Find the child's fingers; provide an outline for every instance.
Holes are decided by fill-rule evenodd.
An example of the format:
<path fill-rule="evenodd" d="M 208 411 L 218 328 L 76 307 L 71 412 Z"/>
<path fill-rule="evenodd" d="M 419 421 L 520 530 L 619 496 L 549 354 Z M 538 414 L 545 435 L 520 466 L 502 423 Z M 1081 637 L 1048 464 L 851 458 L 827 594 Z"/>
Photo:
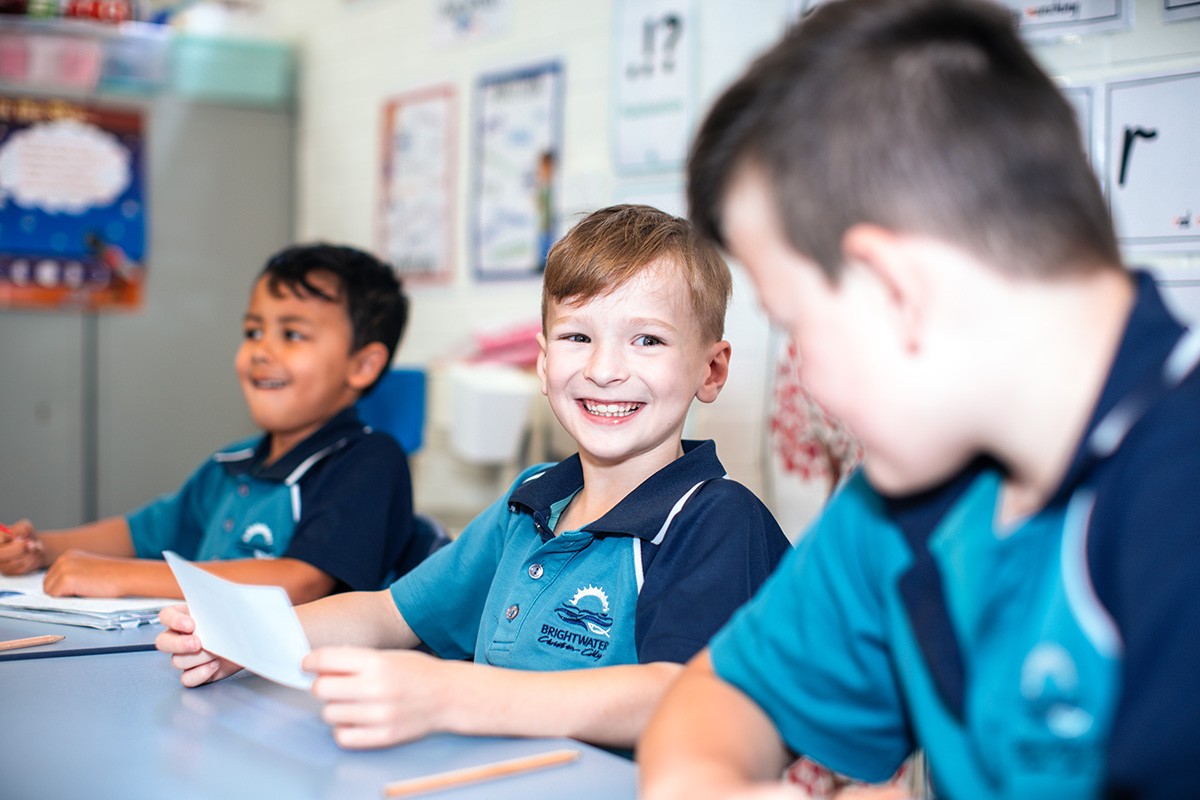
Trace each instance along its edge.
<path fill-rule="evenodd" d="M 186 634 L 194 633 L 195 627 L 195 622 L 188 612 L 187 606 L 180 604 L 166 607 L 159 612 L 159 621 L 170 631 Z"/>
<path fill-rule="evenodd" d="M 368 668 L 378 656 L 378 652 L 368 648 L 337 646 L 319 648 L 309 653 L 303 660 L 301 665 L 304 670 L 320 674 L 332 673 L 337 674 L 359 673 Z"/>
<path fill-rule="evenodd" d="M 322 718 L 326 723 L 336 726 L 364 726 L 388 724 L 396 721 L 400 712 L 395 704 L 384 702 L 342 702 L 335 701 L 326 703 L 322 710 Z"/>
<path fill-rule="evenodd" d="M 376 725 L 364 726 L 336 726 L 333 735 L 336 743 L 341 747 L 349 749 L 367 749 L 378 748 L 392 745 L 415 738 L 418 734 L 406 737 L 390 726 L 380 726 Z"/>
<path fill-rule="evenodd" d="M 200 685 L 213 679 L 216 675 L 220 667 L 220 661 L 214 658 L 208 662 L 192 668 L 184 670 L 181 674 L 181 682 L 186 686 L 190 688 Z"/>

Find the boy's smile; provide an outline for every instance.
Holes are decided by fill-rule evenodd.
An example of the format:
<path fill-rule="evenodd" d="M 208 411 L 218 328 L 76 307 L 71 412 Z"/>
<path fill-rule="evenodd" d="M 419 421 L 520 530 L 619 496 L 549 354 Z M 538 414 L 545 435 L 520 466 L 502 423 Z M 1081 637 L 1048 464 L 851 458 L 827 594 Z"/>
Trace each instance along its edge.
<path fill-rule="evenodd" d="M 271 461 L 281 456 L 358 398 L 351 383 L 354 370 L 351 324 L 343 303 L 332 303 L 314 296 L 299 297 L 283 285 L 279 297 L 270 291 L 266 276 L 256 282 L 244 319 L 244 337 L 234 363 L 254 423 L 272 435 Z M 337 282 L 327 275 L 311 274 L 310 281 L 333 296 L 339 296 Z"/>
<path fill-rule="evenodd" d="M 641 458 L 648 475 L 680 455 L 682 428 L 693 397 L 711 403 L 724 381 L 728 356 L 727 342 L 705 342 L 690 305 L 690 289 L 671 262 L 655 263 L 609 293 L 576 304 L 549 301 L 538 366 L 543 389 L 558 420 L 576 441 L 586 464 L 614 465 Z"/>

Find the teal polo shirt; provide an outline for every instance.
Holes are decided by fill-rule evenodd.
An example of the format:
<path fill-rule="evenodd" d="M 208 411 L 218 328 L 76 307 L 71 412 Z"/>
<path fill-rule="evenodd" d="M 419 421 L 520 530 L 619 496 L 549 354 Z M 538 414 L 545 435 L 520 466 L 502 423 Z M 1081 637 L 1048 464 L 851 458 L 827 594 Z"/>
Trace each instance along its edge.
<path fill-rule="evenodd" d="M 292 557 L 309 563 L 336 579 L 339 589 L 379 590 L 394 566 L 404 562 L 419 544 L 413 534 L 411 484 L 406 457 L 393 437 L 365 426 L 354 409 L 348 407 L 270 466 L 262 465 L 269 451 L 269 437 L 263 436 L 236 443 L 218 452 L 201 465 L 176 493 L 159 498 L 126 515 L 135 550 L 139 558 L 161 558 L 164 550 L 173 550 L 188 559 L 202 561 L 231 559 Z"/>
<path fill-rule="evenodd" d="M 860 474 L 849 481 L 763 589 L 712 641 L 714 671 L 764 709 L 789 747 L 837 771 L 868 781 L 886 780 L 914 747 L 924 748 L 938 798 L 1200 798 L 1200 581 L 1200 369 L 1200 332 L 1186 332 L 1167 312 L 1150 277 L 1137 274 L 1137 297 L 1102 393 L 1062 482 L 1040 512 L 1013 526 L 996 525 L 1002 468 L 983 456 L 946 484 L 909 497 L 884 498 Z"/>
<path fill-rule="evenodd" d="M 393 584 L 390 591 L 403 617 L 424 643 L 439 656 L 519 669 L 555 670 L 662 661 L 682 662 L 691 657 L 767 577 L 790 545 L 770 513 L 748 489 L 726 478 L 712 442 L 684 442 L 685 454 L 649 478 L 602 518 L 573 531 L 552 534 L 559 516 L 584 483 L 578 455 L 552 466 L 541 465 L 522 472 L 508 493 L 475 518 L 457 539 Z"/>

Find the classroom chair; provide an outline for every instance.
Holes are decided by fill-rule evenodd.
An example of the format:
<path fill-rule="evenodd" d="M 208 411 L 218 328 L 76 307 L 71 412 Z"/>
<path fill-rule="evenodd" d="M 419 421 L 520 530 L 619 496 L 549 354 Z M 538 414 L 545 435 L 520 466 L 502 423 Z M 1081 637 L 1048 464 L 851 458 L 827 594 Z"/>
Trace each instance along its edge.
<path fill-rule="evenodd" d="M 399 559 L 388 574 L 385 584 L 387 586 L 419 564 L 423 560 L 451 541 L 448 531 L 441 523 L 432 517 L 421 513 L 413 513 L 415 546 Z"/>
<path fill-rule="evenodd" d="M 387 432 L 396 438 L 407 455 L 412 456 L 422 447 L 425 421 L 426 395 L 426 375 L 424 370 L 416 368 L 393 368 L 383 378 L 370 395 L 359 400 L 357 404 L 359 414 L 364 421 L 373 428 Z"/>

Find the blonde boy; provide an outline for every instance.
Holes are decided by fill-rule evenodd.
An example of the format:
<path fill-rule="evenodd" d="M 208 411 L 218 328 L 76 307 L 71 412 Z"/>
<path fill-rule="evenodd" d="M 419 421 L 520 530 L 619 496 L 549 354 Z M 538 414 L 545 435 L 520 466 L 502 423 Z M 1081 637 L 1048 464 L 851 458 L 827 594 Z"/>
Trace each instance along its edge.
<path fill-rule="evenodd" d="M 538 374 L 555 415 L 578 443 L 579 453 L 556 465 L 530 468 L 453 542 L 384 592 L 340 595 L 297 609 L 315 648 L 303 666 L 318 674 L 312 692 L 327 702 L 324 714 L 341 746 L 378 748 L 440 730 L 479 735 L 569 736 L 612 747 L 630 748 L 666 685 L 718 627 L 762 583 L 789 545 L 766 508 L 745 487 L 725 478 L 712 443 L 680 440 L 692 399 L 712 402 L 726 381 L 731 346 L 720 338 L 731 280 L 723 260 L 684 221 L 645 206 L 618 206 L 590 214 L 552 249 L 545 274 Z M 159 648 L 171 654 L 186 686 L 223 678 L 238 668 L 203 651 L 185 610 L 164 610 Z M 407 651 L 423 643 L 441 658 Z"/>

